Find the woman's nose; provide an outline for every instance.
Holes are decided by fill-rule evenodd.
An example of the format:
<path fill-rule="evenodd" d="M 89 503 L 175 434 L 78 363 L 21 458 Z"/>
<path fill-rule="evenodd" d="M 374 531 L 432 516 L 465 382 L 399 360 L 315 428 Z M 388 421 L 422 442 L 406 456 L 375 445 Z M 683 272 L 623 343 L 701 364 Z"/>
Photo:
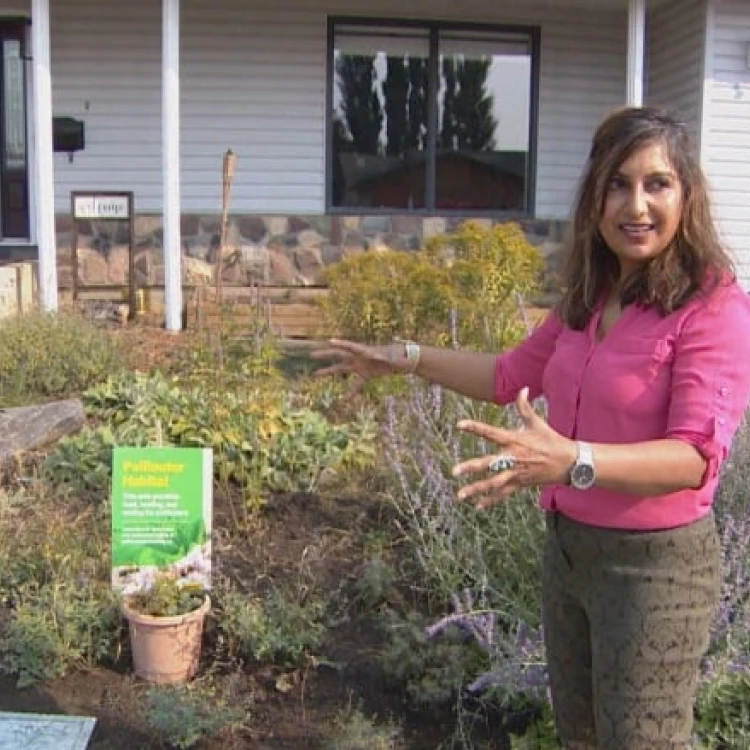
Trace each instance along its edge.
<path fill-rule="evenodd" d="M 638 217 L 647 213 L 648 205 L 648 195 L 642 186 L 637 185 L 632 188 L 629 197 L 629 207 L 634 217 Z"/>

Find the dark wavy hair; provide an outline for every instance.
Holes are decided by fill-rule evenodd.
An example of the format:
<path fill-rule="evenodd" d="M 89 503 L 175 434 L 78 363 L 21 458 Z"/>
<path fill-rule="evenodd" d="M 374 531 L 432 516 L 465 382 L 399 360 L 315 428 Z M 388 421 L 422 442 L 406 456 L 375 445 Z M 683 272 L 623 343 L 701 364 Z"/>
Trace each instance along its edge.
<path fill-rule="evenodd" d="M 734 276 L 733 262 L 720 241 L 712 216 L 708 185 L 685 126 L 670 115 L 653 108 L 626 108 L 614 112 L 601 123 L 594 136 L 585 170 L 579 188 L 576 205 L 564 248 L 563 293 L 557 309 L 561 318 L 571 328 L 579 330 L 585 327 L 602 296 L 617 286 L 620 272 L 617 258 L 604 241 L 598 229 L 604 207 L 608 185 L 622 164 L 634 153 L 644 147 L 656 144 L 664 146 L 682 187 L 682 213 L 677 231 L 669 246 L 630 277 L 620 290 L 621 305 L 636 303 L 653 306 L 665 315 L 678 309 L 700 292 L 706 292 Z"/>

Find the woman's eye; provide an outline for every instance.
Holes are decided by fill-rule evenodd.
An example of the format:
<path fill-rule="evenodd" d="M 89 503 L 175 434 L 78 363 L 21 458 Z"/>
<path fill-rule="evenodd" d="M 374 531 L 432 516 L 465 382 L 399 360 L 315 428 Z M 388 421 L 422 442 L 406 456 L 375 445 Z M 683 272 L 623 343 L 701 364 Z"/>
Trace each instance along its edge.
<path fill-rule="evenodd" d="M 615 178 L 610 181 L 608 187 L 609 191 L 619 190 L 625 187 L 625 181 L 619 178 Z"/>
<path fill-rule="evenodd" d="M 661 190 L 669 187 L 669 181 L 663 178 L 659 178 L 652 181 L 647 185 L 650 190 Z"/>

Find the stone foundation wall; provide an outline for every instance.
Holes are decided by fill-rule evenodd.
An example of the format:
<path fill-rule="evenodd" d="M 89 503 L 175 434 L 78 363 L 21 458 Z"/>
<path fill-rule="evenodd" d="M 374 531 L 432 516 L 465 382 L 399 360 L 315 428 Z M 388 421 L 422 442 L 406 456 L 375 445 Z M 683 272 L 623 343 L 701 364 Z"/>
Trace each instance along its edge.
<path fill-rule="evenodd" d="M 230 286 L 249 286 L 257 283 L 284 286 L 315 285 L 321 282 L 323 269 L 349 255 L 385 247 L 407 251 L 419 249 L 427 237 L 454 230 L 465 218 L 427 218 L 408 215 L 374 216 L 249 216 L 232 216 L 229 221 L 224 261 L 223 284 Z M 78 220 L 78 288 L 126 285 L 128 278 L 128 245 L 127 224 L 122 222 Z M 183 281 L 187 284 L 213 283 L 220 242 L 220 217 L 216 215 L 183 215 L 181 225 L 183 256 Z M 135 273 L 137 286 L 161 286 L 164 282 L 163 233 L 161 216 L 141 215 L 135 220 Z M 531 244 L 538 247 L 547 261 L 547 287 L 554 287 L 557 258 L 565 226 L 565 221 L 534 219 L 519 221 Z M 72 260 L 73 222 L 68 215 L 59 215 L 56 221 L 59 283 L 62 288 L 72 287 Z M 493 220 L 479 219 L 482 223 L 491 224 Z"/>

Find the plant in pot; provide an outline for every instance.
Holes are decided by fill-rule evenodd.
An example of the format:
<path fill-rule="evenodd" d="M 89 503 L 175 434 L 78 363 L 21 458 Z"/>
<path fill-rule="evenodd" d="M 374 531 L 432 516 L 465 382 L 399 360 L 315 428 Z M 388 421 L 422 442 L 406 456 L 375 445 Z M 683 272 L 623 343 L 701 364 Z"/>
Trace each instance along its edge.
<path fill-rule="evenodd" d="M 197 671 L 200 656 L 205 617 L 210 610 L 211 600 L 202 585 L 181 580 L 178 576 L 159 572 L 137 592 L 123 597 L 122 610 L 128 623 L 135 675 L 152 682 L 162 684 L 178 684 L 191 679 Z"/>

